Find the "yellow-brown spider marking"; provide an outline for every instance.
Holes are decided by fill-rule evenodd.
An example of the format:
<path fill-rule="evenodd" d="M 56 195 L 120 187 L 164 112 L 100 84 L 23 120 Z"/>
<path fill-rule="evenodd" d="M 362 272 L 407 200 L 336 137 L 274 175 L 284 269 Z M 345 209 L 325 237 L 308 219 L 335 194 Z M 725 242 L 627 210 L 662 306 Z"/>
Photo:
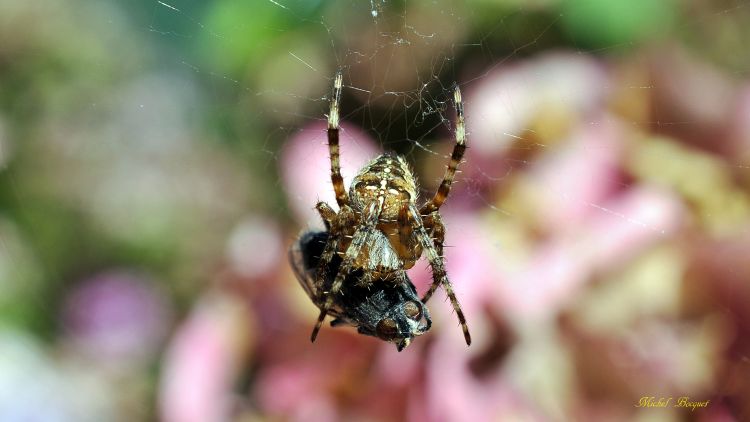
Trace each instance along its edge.
<path fill-rule="evenodd" d="M 315 289 L 322 297 L 317 298 L 321 311 L 310 340 L 315 341 L 322 323 L 348 275 L 355 271 L 361 271 L 362 275 L 357 282 L 364 285 L 372 283 L 408 283 L 405 270 L 411 268 L 424 252 L 432 268 L 434 281 L 422 300 L 424 304 L 439 286 L 443 286 L 460 322 L 467 345 L 472 342 L 465 318 L 447 275 L 442 255 L 445 230 L 439 211 L 448 196 L 458 166 L 466 149 L 463 105 L 458 85 L 453 92 L 456 110 L 455 137 L 456 142 L 442 181 L 434 196 L 421 207 L 417 207 L 417 184 L 413 173 L 403 157 L 390 153 L 381 154 L 364 166 L 354 178 L 347 194 L 340 171 L 339 150 L 339 106 L 342 88 L 342 76 L 340 71 L 335 75 L 328 119 L 328 134 L 331 169 L 331 179 L 339 209 L 338 213 L 322 201 L 316 206 L 330 233 L 319 261 Z M 335 255 L 341 256 L 342 262 L 328 292 L 324 290 L 325 270 Z M 391 330 L 390 326 L 384 323 L 383 330 Z"/>

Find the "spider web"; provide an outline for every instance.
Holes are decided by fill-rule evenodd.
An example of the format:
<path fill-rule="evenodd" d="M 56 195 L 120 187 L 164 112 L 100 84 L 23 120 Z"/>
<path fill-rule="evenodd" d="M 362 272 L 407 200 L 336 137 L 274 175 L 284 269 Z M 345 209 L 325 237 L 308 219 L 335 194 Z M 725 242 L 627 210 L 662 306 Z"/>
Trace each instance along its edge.
<path fill-rule="evenodd" d="M 579 9 L 551 6 L 549 1 L 528 5 L 510 1 L 488 14 L 482 3 L 354 1 L 310 3 L 270 0 L 252 5 L 253 13 L 273 17 L 259 24 L 272 26 L 275 37 L 258 39 L 242 63 L 227 62 L 219 49 L 194 55 L 181 51 L 168 66 L 185 70 L 206 87 L 204 108 L 227 111 L 253 128 L 234 139 L 253 167 L 265 172 L 288 165 L 281 157 L 284 143 L 307 131 L 323 131 L 333 73 L 340 68 L 344 74 L 342 158 L 347 178 L 358 165 L 345 166 L 357 147 L 373 155 L 366 139 L 371 139 L 375 149 L 396 150 L 415 164 L 425 195 L 430 195 L 439 182 L 452 145 L 453 117 L 452 88 L 458 82 L 466 102 L 469 153 L 444 211 L 450 216 L 470 207 L 477 225 L 497 224 L 463 245 L 487 245 L 513 257 L 517 231 L 505 231 L 499 226 L 535 214 L 527 229 L 548 237 L 589 236 L 605 251 L 615 251 L 614 244 L 638 238 L 653 246 L 668 241 L 680 224 L 671 199 L 649 201 L 651 192 L 632 180 L 641 160 L 669 168 L 675 150 L 660 141 L 629 158 L 619 137 L 688 139 L 689 149 L 722 155 L 722 147 L 693 140 L 691 132 L 702 130 L 712 118 L 711 107 L 652 113 L 643 110 L 660 105 L 646 103 L 633 107 L 627 102 L 654 90 L 654 97 L 679 94 L 681 84 L 695 83 L 707 87 L 705 100 L 720 110 L 730 85 L 713 79 L 713 70 L 694 63 L 690 49 L 706 52 L 710 43 L 696 39 L 694 33 L 711 32 L 721 22 L 742 22 L 748 14 L 748 2 L 727 2 L 721 5 L 698 4 L 683 10 L 689 16 L 678 25 L 652 37 L 687 45 L 661 63 L 646 48 L 639 59 L 667 66 L 688 66 L 694 74 L 677 74 L 678 85 L 670 87 L 670 75 L 653 78 L 637 74 L 644 68 L 619 66 L 621 59 L 640 47 L 633 40 L 589 43 L 584 36 L 564 32 L 570 16 L 595 10 L 595 2 L 577 2 Z M 253 33 L 239 21 L 222 28 L 219 19 L 168 1 L 155 1 L 150 9 L 149 37 L 159 43 L 187 37 L 214 48 L 232 49 Z M 555 276 L 566 272 L 566 253 L 538 263 L 555 267 L 544 289 L 560 296 L 577 294 L 582 287 L 556 285 Z M 715 54 L 714 61 L 738 79 L 747 77 L 748 56 Z M 735 159 L 719 165 L 735 178 L 748 168 L 747 150 L 739 150 Z M 608 192 L 581 193 L 578 189 L 599 189 L 585 183 L 589 179 L 606 180 Z M 688 151 L 675 159 L 687 166 L 708 164 Z M 598 233 L 613 232 L 611 240 L 565 227 L 583 227 L 589 222 Z M 467 220 L 448 218 L 448 243 L 457 238 L 451 235 Z M 236 91 L 237 109 L 227 110 L 226 90 Z M 546 311 L 529 303 L 520 306 L 543 320 Z M 528 388 L 532 383 L 522 368 L 512 375 Z M 307 219 L 296 217 L 301 226 L 317 219 L 310 213 Z M 471 271 L 454 271 L 454 277 L 470 278 Z M 597 256 L 605 261 L 614 266 L 617 256 Z M 522 303 L 520 290 L 505 292 Z M 329 185 L 316 194 L 332 198 Z M 529 369 L 521 357 L 515 356 L 517 367 Z M 458 297 L 470 294 L 458 283 Z M 270 180 L 276 188 L 285 188 L 281 180 Z M 663 282 L 666 295 L 676 285 Z M 287 213 L 289 208 L 280 204 L 275 212 Z M 326 164 L 319 164 L 319 174 L 326 175 Z M 527 301 L 538 301 L 541 295 L 530 294 Z M 614 96 L 620 104 L 605 105 Z M 632 196 L 612 197 L 623 192 L 632 192 Z M 714 234 L 723 231 L 718 222 Z M 510 258 L 503 265 L 514 266 Z"/>
<path fill-rule="evenodd" d="M 591 321 L 590 330 L 604 330 L 625 316 L 602 309 L 622 301 L 632 309 L 675 309 L 649 296 L 673 297 L 682 276 L 660 266 L 664 261 L 687 272 L 675 249 L 675 233 L 689 233 L 690 218 L 703 218 L 700 241 L 730 238 L 747 216 L 739 196 L 746 195 L 750 157 L 747 147 L 708 143 L 708 133 L 733 130 L 750 137 L 750 127 L 724 129 L 721 115 L 740 113 L 726 104 L 747 82 L 750 58 L 745 51 L 750 1 L 726 1 L 675 6 L 682 15 L 640 41 L 614 33 L 596 42 L 574 29 L 574 18 L 597 12 L 598 2 L 549 0 L 486 2 L 315 1 L 287 0 L 201 2 L 170 0 L 148 0 L 125 10 L 113 3 L 78 8 L 107 46 L 121 46 L 122 61 L 108 73 L 128 81 L 110 99 L 91 101 L 92 117 L 85 113 L 47 152 L 97 167 L 93 175 L 60 164 L 40 174 L 62 173 L 89 189 L 77 194 L 68 184 L 54 182 L 47 189 L 70 193 L 71 201 L 89 204 L 95 224 L 130 242 L 163 244 L 177 232 L 170 225 L 181 209 L 200 209 L 208 215 L 184 224 L 190 228 L 201 226 L 201 244 L 180 252 L 184 262 L 200 254 L 199 268 L 222 260 L 227 234 L 272 243 L 253 216 L 266 216 L 291 236 L 298 229 L 318 222 L 311 208 L 318 198 L 333 204 L 326 161 L 313 161 L 308 178 L 288 179 L 295 166 L 287 147 L 300 138 L 322 148 L 331 86 L 336 69 L 343 70 L 342 161 L 347 182 L 362 162 L 384 149 L 399 152 L 415 167 L 424 200 L 437 188 L 452 148 L 454 123 L 453 86 L 457 83 L 464 95 L 469 149 L 446 207 L 448 267 L 459 299 L 478 314 L 484 312 L 481 296 L 489 292 L 499 297 L 489 317 L 477 318 L 478 338 L 496 328 L 497 313 L 530 339 L 507 359 L 505 374 L 549 411 L 558 404 L 544 400 L 561 392 L 539 387 L 541 377 L 522 352 L 547 343 L 535 336 L 534 324 L 553 327 L 558 311 Z M 575 272 L 565 265 L 578 253 L 594 263 L 584 279 L 632 286 L 627 290 L 576 285 L 558 275 Z M 730 193 L 711 208 L 690 194 L 703 181 Z M 0 228 L 0 246 L 6 255 L 31 261 L 29 250 L 15 251 L 17 233 Z M 23 208 L 26 185 L 13 174 L 9 175 L 11 196 Z M 39 281 L 41 274 L 25 275 L 0 261 L 0 277 Z M 631 242 L 655 254 L 616 256 L 617 244 Z M 0 171 L 13 158 L 0 122 Z M 495 285 L 466 286 L 484 273 L 502 273 Z M 430 269 L 421 262 L 409 273 L 425 287 Z M 670 174 L 686 174 L 686 167 L 703 176 L 681 186 Z M 672 332 L 649 323 L 641 341 Z M 478 343 L 479 363 L 492 360 L 491 345 Z M 186 295 L 205 284 L 191 279 L 175 289 Z M 725 312 L 745 328 L 747 316 L 728 306 Z M 543 368 L 558 368 L 555 356 L 539 355 Z M 550 274 L 516 271 L 520 266 L 551 268 Z M 522 287 L 530 278 L 543 276 L 550 282 Z M 165 196 L 176 200 L 168 212 L 159 209 Z M 617 264 L 620 259 L 639 263 L 627 272 Z M 36 215 L 30 222 L 32 234 L 45 220 Z M 666 280 L 658 286 L 638 283 L 659 276 Z M 702 249 L 699 256 L 720 269 L 732 264 L 714 263 Z M 146 265 L 159 266 L 160 257 L 145 255 Z M 102 156 L 113 158 L 115 165 L 99 168 Z M 256 264 L 245 271 L 248 278 L 262 273 Z M 295 156 L 300 164 L 309 158 L 304 149 Z M 680 338 L 658 347 L 681 346 Z M 686 106 L 668 109 L 657 101 Z M 258 249 L 256 259 L 273 261 Z M 748 354 L 740 348 L 740 359 L 747 364 Z M 638 278 L 639 270 L 657 274 Z M 642 395 L 658 394 L 660 385 Z M 596 298 L 579 303 L 577 296 Z M 721 209 L 737 209 L 725 217 Z"/>
<path fill-rule="evenodd" d="M 268 1 L 238 7 L 241 2 L 225 2 L 231 5 L 208 17 L 200 5 L 155 1 L 141 11 L 138 22 L 147 21 L 148 38 L 153 44 L 188 43 L 189 50 L 174 50 L 163 65 L 184 70 L 205 86 L 202 108 L 226 107 L 226 103 L 212 103 L 212 96 L 223 102 L 228 89 L 236 92 L 239 109 L 234 113 L 266 130 L 241 140 L 245 154 L 255 156 L 254 164 L 265 170 L 276 166 L 280 145 L 310 122 L 324 122 L 333 72 L 340 67 L 346 77 L 342 120 L 364 130 L 383 150 L 395 150 L 415 162 L 431 156 L 444 158 L 449 151 L 449 139 L 453 121 L 452 86 L 457 82 L 465 92 L 480 87 L 486 78 L 504 67 L 514 67 L 525 59 L 551 51 L 566 50 L 583 57 L 615 56 L 634 47 L 629 42 L 594 48 L 577 47 L 575 38 L 561 41 L 561 11 L 544 9 L 545 1 L 526 8 L 509 1 L 494 17 L 479 16 L 473 5 L 444 2 L 421 7 L 383 1 L 305 2 Z M 461 167 L 474 170 L 459 184 L 493 185 L 530 162 L 520 154 L 506 158 L 505 165 L 465 162 Z M 549 146 L 535 142 L 533 122 L 525 121 L 509 127 L 514 130 L 493 134 L 494 148 L 505 151 L 543 149 Z M 665 128 L 684 126 L 688 132 L 693 122 L 678 115 L 674 119 L 654 121 L 623 120 L 635 126 Z M 270 25 L 275 35 L 250 42 L 238 38 L 251 33 L 250 25 Z M 714 10 L 717 21 L 723 15 L 746 12 L 746 1 Z M 244 12 L 264 17 L 244 24 L 241 19 L 225 23 L 223 14 Z M 477 200 L 484 200 L 489 208 L 512 215 L 514 211 L 498 208 L 478 190 L 473 192 Z M 583 118 L 587 125 L 602 125 L 607 116 L 590 115 Z M 441 172 L 432 172 L 424 189 L 427 193 L 439 180 Z M 528 87 L 532 95 L 534 80 L 512 81 L 520 91 Z M 248 62 L 236 63 L 221 56 L 229 51 Z M 505 104 L 507 115 L 522 114 L 515 104 Z M 289 36 L 296 31 L 310 35 L 311 42 Z M 600 213 L 612 212 L 602 204 L 591 203 Z M 741 59 L 727 65 L 732 69 L 742 69 Z M 655 89 L 654 85 L 627 87 L 633 90 Z M 468 116 L 475 123 L 494 116 Z M 234 49 L 253 50 L 242 57 Z M 641 221 L 643 228 L 663 230 Z M 241 43 L 258 45 L 250 47 L 236 46 Z M 237 67 L 246 66 L 249 70 L 238 72 Z M 469 33 L 475 25 L 483 29 Z M 734 163 L 739 169 L 747 164 Z M 468 127 L 470 137 L 474 128 Z"/>

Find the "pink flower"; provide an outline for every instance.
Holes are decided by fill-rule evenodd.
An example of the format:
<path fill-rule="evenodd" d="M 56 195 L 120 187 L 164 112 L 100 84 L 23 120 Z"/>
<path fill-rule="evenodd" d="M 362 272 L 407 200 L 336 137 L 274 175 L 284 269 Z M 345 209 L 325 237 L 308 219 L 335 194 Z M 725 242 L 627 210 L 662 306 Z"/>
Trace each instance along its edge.
<path fill-rule="evenodd" d="M 236 298 L 215 294 L 206 297 L 193 311 L 191 316 L 178 328 L 165 354 L 160 384 L 159 405 L 161 417 L 165 422 L 218 421 L 228 420 L 234 406 L 232 387 L 241 368 L 240 364 L 245 362 L 245 353 L 249 345 L 248 337 L 252 332 L 247 324 L 251 321 L 243 305 Z"/>
<path fill-rule="evenodd" d="M 575 125 L 589 120 L 588 115 L 600 107 L 607 92 L 608 78 L 602 66 L 593 59 L 584 55 L 558 52 L 545 54 L 530 60 L 515 63 L 507 63 L 488 73 L 481 81 L 466 92 L 466 125 L 469 135 L 468 161 L 474 163 L 465 170 L 478 176 L 478 169 L 494 177 L 502 177 L 509 170 L 492 165 L 492 160 L 519 150 L 530 149 L 536 145 L 526 140 L 534 137 L 533 123 L 537 120 L 543 120 L 554 113 Z"/>

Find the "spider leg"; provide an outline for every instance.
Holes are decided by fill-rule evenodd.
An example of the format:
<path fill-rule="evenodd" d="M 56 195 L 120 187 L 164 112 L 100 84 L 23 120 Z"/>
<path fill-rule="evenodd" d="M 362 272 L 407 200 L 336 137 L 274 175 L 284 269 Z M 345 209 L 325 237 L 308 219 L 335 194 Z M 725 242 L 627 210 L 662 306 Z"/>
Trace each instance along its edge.
<path fill-rule="evenodd" d="M 423 218 L 423 225 L 429 233 L 433 241 L 433 243 L 437 256 L 443 259 L 443 254 L 445 231 L 445 227 L 439 213 L 435 212 Z M 424 304 L 431 298 L 438 286 L 438 283 L 433 283 L 425 294 L 421 300 Z"/>
<path fill-rule="evenodd" d="M 339 135 L 339 106 L 342 88 L 342 74 L 340 69 L 335 76 L 333 90 L 330 105 L 330 111 L 328 117 L 328 125 L 327 129 L 328 143 L 331 167 L 331 178 L 339 209 L 348 203 L 348 197 L 340 170 Z"/>
<path fill-rule="evenodd" d="M 316 207 L 329 231 L 328 240 L 320 257 L 316 274 L 315 288 L 320 296 L 325 290 L 325 284 L 327 277 L 328 268 L 339 248 L 340 239 L 352 232 L 347 232 L 347 228 L 353 227 L 356 222 L 354 214 L 350 207 L 346 204 L 337 215 L 325 202 L 319 202 Z M 316 305 L 319 305 L 322 298 L 316 296 L 315 301 Z"/>
<path fill-rule="evenodd" d="M 363 216 L 365 224 L 354 233 L 351 243 L 347 249 L 342 263 L 329 292 L 324 292 L 326 299 L 321 309 L 318 319 L 311 335 L 311 342 L 314 342 L 324 319 L 332 305 L 335 295 L 338 294 L 347 276 L 350 272 L 354 263 L 371 234 L 377 229 L 376 227 L 383 204 L 382 196 L 378 203 L 373 202 Z"/>
<path fill-rule="evenodd" d="M 438 285 L 442 285 L 456 313 L 462 328 L 467 345 L 471 345 L 471 338 L 464 314 L 456 297 L 446 272 L 443 259 L 438 253 L 435 246 L 423 225 L 419 212 L 414 205 L 411 205 L 409 211 L 413 227 L 422 246 L 426 253 L 433 272 L 433 284 L 429 290 L 434 292 Z M 426 302 L 425 298 L 422 302 Z"/>
<path fill-rule="evenodd" d="M 320 215 L 324 223 L 326 230 L 330 231 L 331 227 L 337 216 L 336 212 L 326 203 L 321 201 L 316 204 L 316 209 Z"/>
<path fill-rule="evenodd" d="M 424 205 L 420 210 L 420 215 L 428 215 L 439 209 L 445 201 L 449 194 L 455 175 L 457 168 L 463 157 L 466 148 L 465 137 L 465 130 L 463 104 L 459 87 L 456 85 L 454 92 L 454 99 L 456 111 L 455 134 L 456 143 L 453 150 L 450 161 L 447 167 L 442 181 L 433 198 Z"/>

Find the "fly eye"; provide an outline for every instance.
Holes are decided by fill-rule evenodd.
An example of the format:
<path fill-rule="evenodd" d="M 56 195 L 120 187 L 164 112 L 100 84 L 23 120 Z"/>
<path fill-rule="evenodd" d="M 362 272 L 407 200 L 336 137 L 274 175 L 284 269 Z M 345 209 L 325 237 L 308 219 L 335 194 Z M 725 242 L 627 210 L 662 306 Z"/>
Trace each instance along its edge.
<path fill-rule="evenodd" d="M 403 309 L 405 314 L 410 318 L 417 321 L 421 319 L 422 315 L 421 308 L 416 302 L 411 301 L 404 304 Z"/>
<path fill-rule="evenodd" d="M 388 340 L 394 338 L 397 334 L 398 330 L 397 329 L 396 323 L 393 319 L 389 318 L 384 318 L 378 323 L 376 329 L 378 336 L 382 339 Z"/>

